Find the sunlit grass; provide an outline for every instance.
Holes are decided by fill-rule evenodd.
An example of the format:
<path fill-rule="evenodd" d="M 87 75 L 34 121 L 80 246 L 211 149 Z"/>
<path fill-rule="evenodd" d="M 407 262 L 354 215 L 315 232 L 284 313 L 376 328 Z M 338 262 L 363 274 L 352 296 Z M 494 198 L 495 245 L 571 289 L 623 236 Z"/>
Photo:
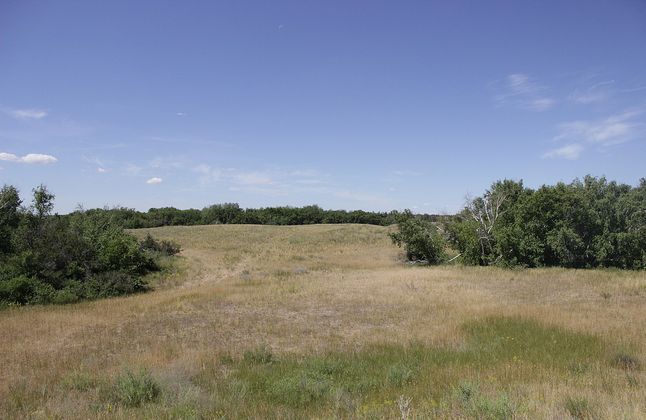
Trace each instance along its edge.
<path fill-rule="evenodd" d="M 512 270 L 478 267 L 419 267 L 406 265 L 387 237 L 388 228 L 373 226 L 232 226 L 171 227 L 133 232 L 179 242 L 183 250 L 181 258 L 165 266 L 164 274 L 149 277 L 153 290 L 139 295 L 61 306 L 14 307 L 0 310 L 0 418 L 405 418 L 567 418 L 571 416 L 605 418 L 644 418 L 646 414 L 646 334 L 646 273 L 615 270 L 577 270 L 555 269 Z M 154 395 L 133 405 L 115 395 L 121 381 L 127 395 Z M 147 372 L 141 381 L 122 382 L 126 372 Z"/>

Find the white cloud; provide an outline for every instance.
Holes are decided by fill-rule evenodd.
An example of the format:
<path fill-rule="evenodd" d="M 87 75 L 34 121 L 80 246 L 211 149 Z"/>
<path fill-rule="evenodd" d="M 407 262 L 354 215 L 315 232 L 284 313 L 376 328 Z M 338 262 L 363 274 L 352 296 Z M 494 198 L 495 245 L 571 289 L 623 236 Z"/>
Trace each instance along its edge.
<path fill-rule="evenodd" d="M 501 82 L 497 82 L 499 93 L 493 97 L 498 106 L 511 105 L 519 108 L 537 111 L 544 111 L 556 104 L 556 100 L 548 97 L 544 94 L 547 88 L 536 83 L 529 75 L 521 73 L 510 74 Z"/>
<path fill-rule="evenodd" d="M 176 112 L 176 115 L 180 117 L 183 117 L 187 115 L 186 113 L 182 112 Z"/>
<path fill-rule="evenodd" d="M 576 103 L 585 105 L 602 102 L 614 93 L 613 89 L 610 86 L 614 84 L 615 80 L 610 80 L 597 83 L 585 89 L 577 89 L 567 98 Z"/>
<path fill-rule="evenodd" d="M 55 157 L 50 155 L 44 154 L 37 154 L 31 153 L 24 156 L 20 157 L 14 154 L 2 152 L 0 155 L 0 160 L 3 161 L 31 164 L 45 164 L 54 163 L 59 160 Z"/>
<path fill-rule="evenodd" d="M 579 144 L 571 144 L 546 152 L 543 156 L 543 158 L 558 158 L 570 160 L 576 160 L 580 155 L 583 150 L 583 146 Z"/>
<path fill-rule="evenodd" d="M 98 173 L 107 173 L 108 171 L 108 169 L 102 167 L 98 167 L 97 170 Z"/>
<path fill-rule="evenodd" d="M 48 112 L 44 110 L 34 109 L 4 109 L 3 111 L 8 115 L 13 118 L 21 120 L 25 120 L 36 119 L 36 120 L 41 119 L 48 115 Z"/>
<path fill-rule="evenodd" d="M 137 165 L 130 163 L 126 165 L 124 169 L 123 169 L 126 175 L 133 176 L 137 176 L 142 172 L 143 168 Z"/>
<path fill-rule="evenodd" d="M 2 152 L 0 154 L 0 160 L 4 161 L 15 162 L 19 162 L 20 160 L 20 158 L 14 154 Z"/>
<path fill-rule="evenodd" d="M 639 111 L 629 111 L 615 115 L 599 120 L 582 120 L 565 123 L 559 126 L 559 133 L 554 140 L 584 141 L 590 143 L 606 146 L 617 144 L 632 140 L 638 133 L 643 124 L 635 119 L 643 113 Z"/>
<path fill-rule="evenodd" d="M 530 109 L 538 111 L 542 111 L 546 110 L 550 108 L 555 104 L 555 100 L 548 98 L 540 98 L 529 101 L 526 106 Z"/>
<path fill-rule="evenodd" d="M 258 172 L 242 172 L 244 173 L 235 174 L 233 178 L 234 182 L 243 185 L 270 185 L 274 183 L 270 176 L 266 174 Z"/>
<path fill-rule="evenodd" d="M 147 184 L 153 185 L 162 183 L 162 178 L 156 177 L 152 177 L 146 181 L 146 185 Z"/>

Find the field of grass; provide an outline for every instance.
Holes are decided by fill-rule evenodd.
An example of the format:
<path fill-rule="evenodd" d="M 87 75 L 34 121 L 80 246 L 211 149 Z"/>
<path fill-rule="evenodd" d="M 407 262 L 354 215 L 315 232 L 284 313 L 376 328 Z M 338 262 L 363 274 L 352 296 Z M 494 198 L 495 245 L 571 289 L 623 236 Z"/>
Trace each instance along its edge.
<path fill-rule="evenodd" d="M 180 260 L 150 280 L 156 289 L 146 294 L 64 306 L 16 307 L 0 310 L 0 418 L 366 418 L 646 418 L 646 272 L 550 269 L 517 270 L 456 266 L 424 267 L 407 265 L 387 237 L 388 228 L 362 225 L 331 225 L 290 227 L 223 225 L 217 226 L 171 227 L 133 231 L 137 235 L 176 240 L 184 248 Z"/>

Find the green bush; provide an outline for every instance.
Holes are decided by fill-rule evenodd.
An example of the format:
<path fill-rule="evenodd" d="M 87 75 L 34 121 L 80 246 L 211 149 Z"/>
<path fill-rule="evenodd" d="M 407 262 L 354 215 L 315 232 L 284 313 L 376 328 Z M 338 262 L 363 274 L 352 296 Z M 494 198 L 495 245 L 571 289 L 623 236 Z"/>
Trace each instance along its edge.
<path fill-rule="evenodd" d="M 398 232 L 389 234 L 394 244 L 405 249 L 407 259 L 413 261 L 420 260 L 428 262 L 430 264 L 439 264 L 445 259 L 445 241 L 439 234 L 435 226 L 431 223 L 415 216 L 407 210 L 400 219 L 398 226 Z"/>
<path fill-rule="evenodd" d="M 472 200 L 447 226 L 447 235 L 452 245 L 461 253 L 466 264 L 538 267 L 545 266 L 559 266 L 575 268 L 614 267 L 629 269 L 646 269 L 646 179 L 641 179 L 638 187 L 609 182 L 604 178 L 586 177 L 582 180 L 576 180 L 569 184 L 561 183 L 550 186 L 545 185 L 536 190 L 525 188 L 522 183 L 508 180 L 496 182 L 483 195 Z"/>
<path fill-rule="evenodd" d="M 54 196 L 42 185 L 34 190 L 33 205 L 29 208 L 18 208 L 20 201 L 14 187 L 4 187 L 0 192 L 0 199 L 5 203 L 0 210 L 0 220 L 6 223 L 0 228 L 0 290 L 1 304 L 71 303 L 81 300 L 122 295 L 146 290 L 147 286 L 142 276 L 159 268 L 156 259 L 162 255 L 173 255 L 179 251 L 179 247 L 171 242 L 150 240 L 155 249 L 151 251 L 141 247 L 137 239 L 100 213 L 78 211 L 66 217 L 50 214 Z"/>
<path fill-rule="evenodd" d="M 35 279 L 24 276 L 20 276 L 1 281 L 0 282 L 0 301 L 8 303 L 26 304 L 32 302 L 36 295 L 39 282 Z"/>
<path fill-rule="evenodd" d="M 149 234 L 147 234 L 146 238 L 140 242 L 140 248 L 144 251 L 157 252 L 163 255 L 171 256 L 178 254 L 181 250 L 180 246 L 174 242 L 165 240 L 159 241 L 155 239 Z"/>
<path fill-rule="evenodd" d="M 160 394 L 161 388 L 148 372 L 144 370 L 140 370 L 139 372 L 135 373 L 127 371 L 118 377 L 114 386 L 114 399 L 118 402 L 127 406 L 135 407 L 149 402 L 153 402 Z"/>

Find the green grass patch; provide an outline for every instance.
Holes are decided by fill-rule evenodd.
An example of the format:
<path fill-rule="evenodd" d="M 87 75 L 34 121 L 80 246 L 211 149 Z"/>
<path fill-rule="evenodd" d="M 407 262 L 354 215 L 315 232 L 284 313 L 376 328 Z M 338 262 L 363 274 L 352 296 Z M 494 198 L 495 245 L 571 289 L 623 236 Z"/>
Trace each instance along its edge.
<path fill-rule="evenodd" d="M 155 401 L 161 392 L 161 388 L 148 372 L 144 370 L 137 371 L 139 372 L 126 371 L 116 379 L 114 386 L 114 399 L 118 402 L 127 406 L 136 407 L 146 403 Z"/>
<path fill-rule="evenodd" d="M 408 345 L 377 345 L 346 353 L 334 352 L 316 356 L 274 355 L 265 345 L 246 352 L 239 356 L 226 359 L 226 370 L 231 373 L 224 379 L 215 371 L 206 370 L 194 379 L 198 384 L 210 388 L 224 403 L 225 411 L 238 416 L 255 406 L 253 413 L 293 415 L 315 414 L 324 416 L 353 415 L 369 412 L 386 416 L 397 415 L 397 402 L 404 395 L 411 398 L 411 407 L 426 407 L 426 414 L 433 415 L 443 407 L 457 407 L 465 416 L 496 419 L 508 418 L 519 414 L 517 406 L 502 386 L 508 387 L 515 382 L 527 383 L 528 377 L 538 379 L 534 374 L 574 376 L 583 372 L 573 367 L 603 364 L 610 368 L 612 361 L 607 343 L 590 334 L 579 333 L 517 317 L 492 317 L 464 324 L 467 344 L 459 349 L 435 348 L 413 343 Z M 495 377 L 487 386 L 487 392 L 481 392 L 478 378 Z M 508 375 L 497 380 L 496 375 Z"/>
<path fill-rule="evenodd" d="M 536 364 L 561 370 L 565 370 L 574 366 L 583 366 L 594 361 L 600 361 L 608 356 L 608 347 L 604 341 L 593 335 L 569 331 L 560 327 L 543 325 L 537 321 L 515 317 L 491 317 L 486 319 L 471 322 L 464 325 L 464 331 L 468 334 L 470 347 L 468 351 L 478 362 L 480 367 L 506 362 L 522 362 L 526 364 Z"/>

